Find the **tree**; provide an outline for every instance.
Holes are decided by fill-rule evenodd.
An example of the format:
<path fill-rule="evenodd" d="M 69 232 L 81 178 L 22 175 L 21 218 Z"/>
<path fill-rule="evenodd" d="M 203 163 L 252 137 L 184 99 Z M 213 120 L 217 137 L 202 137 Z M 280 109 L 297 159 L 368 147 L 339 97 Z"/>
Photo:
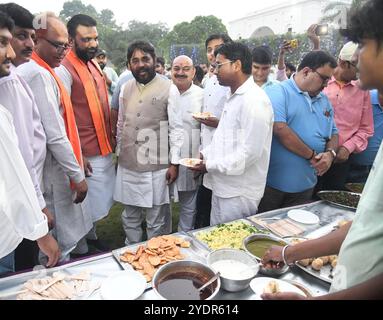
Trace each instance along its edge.
<path fill-rule="evenodd" d="M 205 53 L 200 49 L 204 47 L 205 41 L 210 34 L 217 33 L 227 33 L 227 29 L 220 19 L 212 15 L 207 16 L 197 16 L 190 22 L 182 22 L 174 26 L 173 30 L 166 35 L 160 45 L 161 49 L 164 51 L 165 55 L 168 60 L 174 58 L 171 53 L 170 49 L 175 45 L 182 45 L 181 48 L 185 48 L 185 52 L 188 51 L 185 46 L 190 46 L 193 48 L 198 48 L 199 54 L 197 60 L 201 62 L 206 60 Z"/>
<path fill-rule="evenodd" d="M 87 5 L 83 4 L 80 0 L 71 0 L 73 1 L 68 1 L 63 4 L 63 8 L 60 13 L 60 17 L 65 21 L 67 22 L 73 16 L 80 13 L 88 15 L 96 19 L 98 18 L 98 14 L 96 9 L 91 5 L 85 6 Z"/>

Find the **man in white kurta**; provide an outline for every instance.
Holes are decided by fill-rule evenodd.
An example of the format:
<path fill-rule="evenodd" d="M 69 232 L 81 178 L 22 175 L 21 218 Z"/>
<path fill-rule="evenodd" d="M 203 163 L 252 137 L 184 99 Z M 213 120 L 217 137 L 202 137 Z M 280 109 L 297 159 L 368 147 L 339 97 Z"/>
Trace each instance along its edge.
<path fill-rule="evenodd" d="M 169 185 L 174 182 L 178 174 L 178 164 L 183 138 L 182 121 L 177 104 L 179 93 L 176 87 L 168 80 L 156 74 L 155 69 L 155 55 L 154 48 L 147 42 L 137 41 L 128 47 L 128 59 L 134 78 L 127 82 L 120 96 L 120 104 L 117 131 L 117 147 L 119 159 L 114 199 L 124 204 L 125 209 L 122 215 L 123 226 L 126 234 L 126 245 L 142 241 L 143 230 L 141 226 L 143 219 L 143 210 L 145 207 L 148 239 L 163 234 L 167 232 L 166 219 L 170 219 L 170 208 Z"/>
<path fill-rule="evenodd" d="M 32 60 L 18 67 L 18 72 L 27 83 L 33 91 L 47 139 L 47 154 L 44 166 L 43 180 L 44 188 L 44 196 L 48 207 L 55 217 L 55 226 L 53 233 L 59 243 L 62 254 L 61 260 L 69 260 L 69 254 L 76 246 L 78 241 L 86 235 L 92 227 L 92 220 L 90 212 L 85 208 L 85 204 L 74 204 L 74 198 L 79 195 L 79 186 L 84 184 L 84 174 L 77 161 L 71 144 L 68 139 L 62 114 L 63 110 L 61 104 L 59 92 L 56 81 L 48 71 Z M 45 58 L 51 48 L 49 43 L 40 39 L 36 46 L 36 52 L 43 59 L 49 60 L 49 56 Z M 66 30 L 65 26 L 60 22 L 52 18 L 48 22 L 48 32 L 50 23 L 57 24 L 55 30 Z M 47 61 L 48 66 L 57 62 L 57 58 L 52 61 Z M 54 36 L 48 33 L 52 39 L 54 42 Z M 71 181 L 74 191 L 70 186 Z"/>
<path fill-rule="evenodd" d="M 229 86 L 231 91 L 228 95 L 219 124 L 210 145 L 201 151 L 205 163 L 198 166 L 197 170 L 210 172 L 205 182 L 212 191 L 212 202 L 211 225 L 218 224 L 256 214 L 258 205 L 263 195 L 268 168 L 272 135 L 273 119 L 273 113 L 270 101 L 264 92 L 254 82 L 251 76 L 251 55 L 247 47 L 239 43 L 227 43 L 218 49 L 215 72 L 221 85 Z"/>
<path fill-rule="evenodd" d="M 180 110 L 182 114 L 184 137 L 184 141 L 181 150 L 181 158 L 199 158 L 200 136 L 200 124 L 193 116 L 194 113 L 198 113 L 202 111 L 203 97 L 203 90 L 199 87 L 193 84 L 193 79 L 195 75 L 195 69 L 192 60 L 186 56 L 182 55 L 177 57 L 173 60 L 171 74 L 173 83 L 176 85 L 180 93 L 179 101 L 177 106 Z M 178 229 L 180 231 L 189 231 L 193 229 L 195 220 L 197 193 L 200 180 L 198 176 L 183 166 L 179 166 L 179 173 L 176 184 L 180 206 L 180 211 Z"/>
<path fill-rule="evenodd" d="M 45 251 L 49 258 L 49 266 L 56 265 L 59 255 L 59 250 L 56 241 L 48 235 L 48 222 L 46 216 L 42 213 L 31 178 L 28 172 L 24 161 L 18 148 L 18 139 L 12 121 L 12 115 L 0 104 L 0 244 L 0 274 L 13 270 L 13 259 L 12 254 L 24 237 L 31 240 L 38 240 L 39 246 L 43 246 Z"/>

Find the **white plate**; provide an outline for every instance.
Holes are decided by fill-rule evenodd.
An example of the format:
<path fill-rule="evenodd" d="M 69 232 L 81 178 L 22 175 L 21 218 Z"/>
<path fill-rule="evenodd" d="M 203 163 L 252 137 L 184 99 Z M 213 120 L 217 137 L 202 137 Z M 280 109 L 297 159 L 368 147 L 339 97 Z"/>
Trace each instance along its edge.
<path fill-rule="evenodd" d="M 139 297 L 143 293 L 146 288 L 146 280 L 144 276 L 137 271 L 129 270 L 124 270 L 111 275 L 102 283 L 101 289 L 100 293 L 103 299 L 108 300 L 133 300 Z"/>
<path fill-rule="evenodd" d="M 279 286 L 280 292 L 292 292 L 300 294 L 304 296 L 306 296 L 304 292 L 300 289 L 292 284 L 282 280 L 266 277 L 257 277 L 259 278 L 255 278 L 250 282 L 250 286 L 253 291 L 254 291 L 255 295 L 255 300 L 262 300 L 261 296 L 263 293 L 265 288 L 268 284 L 271 281 L 275 281 L 277 282 Z"/>
<path fill-rule="evenodd" d="M 318 216 L 311 212 L 306 210 L 298 209 L 295 209 L 288 211 L 288 217 L 293 220 L 300 223 L 307 224 L 316 224 L 320 221 Z"/>
<path fill-rule="evenodd" d="M 196 158 L 186 158 L 179 160 L 179 164 L 184 166 L 189 167 L 191 168 L 195 166 L 196 165 L 191 165 L 187 162 L 191 161 L 195 161 L 197 164 L 201 162 L 203 160 Z"/>

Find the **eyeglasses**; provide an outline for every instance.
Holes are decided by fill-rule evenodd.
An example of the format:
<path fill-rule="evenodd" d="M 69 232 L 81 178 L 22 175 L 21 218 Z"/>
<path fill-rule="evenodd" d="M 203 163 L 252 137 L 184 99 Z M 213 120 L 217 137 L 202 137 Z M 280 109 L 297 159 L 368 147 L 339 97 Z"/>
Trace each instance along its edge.
<path fill-rule="evenodd" d="M 211 65 L 214 69 L 215 71 L 215 69 L 219 70 L 221 67 L 221 66 L 229 63 L 233 63 L 234 62 L 230 60 L 222 63 L 213 64 Z"/>
<path fill-rule="evenodd" d="M 71 49 L 73 47 L 69 44 L 60 44 L 52 41 L 45 38 L 44 38 L 49 44 L 56 48 L 57 53 L 61 54 Z"/>
<path fill-rule="evenodd" d="M 315 70 L 314 72 L 319 75 L 321 79 L 323 84 L 327 84 L 329 81 L 331 77 L 325 76 L 320 73 L 319 72 Z"/>

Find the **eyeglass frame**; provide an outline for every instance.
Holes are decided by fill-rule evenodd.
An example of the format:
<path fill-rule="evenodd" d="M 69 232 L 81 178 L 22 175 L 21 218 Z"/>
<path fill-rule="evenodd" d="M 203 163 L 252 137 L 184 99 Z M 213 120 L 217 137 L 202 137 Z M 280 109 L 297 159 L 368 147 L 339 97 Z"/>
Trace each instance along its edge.
<path fill-rule="evenodd" d="M 61 45 L 54 42 L 46 38 L 42 38 L 45 40 L 56 49 L 57 53 L 63 53 L 71 49 L 72 47 L 73 46 L 69 44 L 65 45 Z"/>
<path fill-rule="evenodd" d="M 234 61 L 230 60 L 222 63 L 211 64 L 211 65 L 214 69 L 215 71 L 216 69 L 219 70 L 221 66 L 229 63 L 234 63 Z"/>
<path fill-rule="evenodd" d="M 323 75 L 316 70 L 314 70 L 315 73 L 319 75 L 322 81 L 322 84 L 326 84 L 330 81 L 331 77 L 328 77 Z"/>

